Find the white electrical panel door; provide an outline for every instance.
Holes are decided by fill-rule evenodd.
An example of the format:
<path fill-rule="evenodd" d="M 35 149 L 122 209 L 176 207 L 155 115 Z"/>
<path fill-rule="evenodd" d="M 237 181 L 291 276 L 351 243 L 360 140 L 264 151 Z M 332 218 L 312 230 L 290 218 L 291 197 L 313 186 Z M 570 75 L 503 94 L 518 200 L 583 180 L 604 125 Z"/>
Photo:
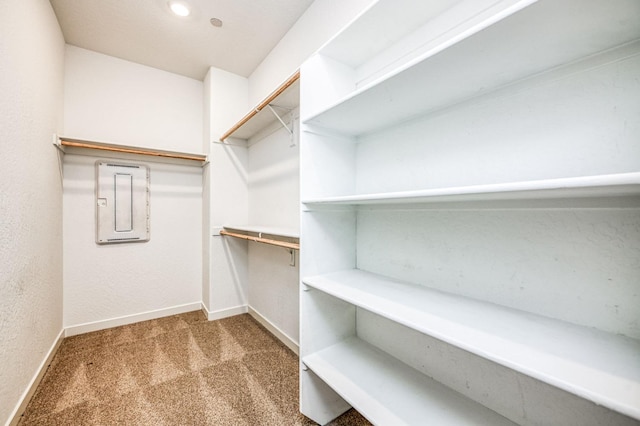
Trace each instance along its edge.
<path fill-rule="evenodd" d="M 134 164 L 120 164 L 98 161 L 96 165 L 96 243 L 103 244 L 142 241 L 148 241 L 150 237 L 149 226 L 149 170 L 147 166 Z"/>

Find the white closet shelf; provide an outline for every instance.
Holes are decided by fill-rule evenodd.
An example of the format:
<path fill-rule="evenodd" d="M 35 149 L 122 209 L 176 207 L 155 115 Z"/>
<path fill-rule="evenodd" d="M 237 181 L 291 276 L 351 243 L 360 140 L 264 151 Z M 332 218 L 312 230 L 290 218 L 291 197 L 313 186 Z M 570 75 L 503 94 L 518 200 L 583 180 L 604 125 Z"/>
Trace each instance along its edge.
<path fill-rule="evenodd" d="M 290 238 L 299 238 L 299 230 L 291 229 L 292 228 L 277 227 L 254 225 L 241 225 L 229 224 L 227 225 L 223 225 L 224 229 L 241 231 L 276 236 Z"/>
<path fill-rule="evenodd" d="M 521 9 L 512 14 L 502 13 L 499 21 L 495 23 L 495 16 L 485 19 L 461 32 L 434 40 L 418 57 L 375 80 L 357 89 L 328 107 L 303 118 L 303 124 L 318 126 L 344 135 L 357 136 L 385 128 L 496 90 L 503 87 L 558 67 L 567 66 L 571 69 L 571 63 L 601 52 L 608 58 L 607 50 L 620 47 L 624 52 L 619 55 L 637 55 L 640 35 L 640 3 L 634 0 L 617 0 L 609 2 L 589 2 L 588 8 L 582 0 L 540 0 L 530 5 L 531 1 L 516 2 L 509 11 Z M 342 50 L 330 44 L 319 52 L 329 56 L 333 50 Z M 549 18 L 558 16 L 572 16 L 571 20 Z M 629 43 L 634 46 L 621 47 Z"/>
<path fill-rule="evenodd" d="M 299 82 L 300 72 L 298 70 L 261 102 L 257 106 L 252 109 L 232 127 L 220 137 L 220 141 L 224 142 L 227 138 L 232 137 L 247 140 L 271 124 L 277 122 L 278 118 L 274 114 L 269 108 L 270 105 L 277 109 L 293 110 L 299 106 L 300 93 Z M 282 110 L 278 112 L 282 115 Z"/>
<path fill-rule="evenodd" d="M 71 138 L 63 136 L 59 136 L 54 145 L 65 152 L 74 153 L 86 153 L 88 149 L 89 152 L 102 151 L 121 154 L 127 154 L 140 155 L 154 157 L 158 159 L 168 159 L 193 161 L 203 163 L 207 162 L 207 156 L 203 154 L 174 151 L 161 150 L 149 148 L 122 145 L 103 142 L 91 141 Z"/>
<path fill-rule="evenodd" d="M 560 321 L 490 303 L 442 292 L 422 286 L 406 283 L 356 269 L 303 278 L 304 284 L 352 304 L 522 373 L 634 418 L 640 419 L 640 342 L 634 339 Z"/>
<path fill-rule="evenodd" d="M 553 179 L 455 187 L 420 190 L 327 197 L 302 200 L 303 204 L 352 205 L 420 203 L 459 202 L 481 201 L 555 199 L 640 195 L 640 172 L 628 173 Z"/>
<path fill-rule="evenodd" d="M 427 418 L 429 424 L 440 425 L 513 425 L 511 421 L 435 381 L 365 342 L 354 337 L 302 358 L 303 363 L 324 381 L 332 384 L 333 389 L 374 424 L 389 425 L 407 425 L 424 424 Z"/>
<path fill-rule="evenodd" d="M 293 250 L 299 250 L 299 236 L 292 236 L 296 232 L 279 228 L 244 226 L 224 226 L 224 229 L 220 233 L 221 236 L 228 236 L 245 240 L 277 246 Z M 249 233 L 258 234 L 257 236 L 240 233 L 234 231 L 248 232 Z M 265 237 L 264 235 L 272 236 L 276 238 Z M 282 240 L 277 238 L 284 238 L 287 240 Z"/>

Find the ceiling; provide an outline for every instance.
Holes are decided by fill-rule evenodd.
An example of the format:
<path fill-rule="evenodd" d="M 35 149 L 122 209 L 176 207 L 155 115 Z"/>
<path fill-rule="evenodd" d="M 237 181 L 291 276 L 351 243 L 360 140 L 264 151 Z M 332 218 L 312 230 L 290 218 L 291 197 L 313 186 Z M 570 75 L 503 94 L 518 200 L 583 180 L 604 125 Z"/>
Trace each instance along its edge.
<path fill-rule="evenodd" d="M 272 49 L 311 4 L 314 0 L 181 0 L 191 5 L 191 15 L 184 18 L 174 15 L 169 9 L 167 0 L 50 0 L 67 43 L 76 46 L 203 81 L 209 67 L 213 66 L 243 76 L 249 76 Z M 223 21 L 222 27 L 215 27 L 209 22 L 212 17 Z"/>

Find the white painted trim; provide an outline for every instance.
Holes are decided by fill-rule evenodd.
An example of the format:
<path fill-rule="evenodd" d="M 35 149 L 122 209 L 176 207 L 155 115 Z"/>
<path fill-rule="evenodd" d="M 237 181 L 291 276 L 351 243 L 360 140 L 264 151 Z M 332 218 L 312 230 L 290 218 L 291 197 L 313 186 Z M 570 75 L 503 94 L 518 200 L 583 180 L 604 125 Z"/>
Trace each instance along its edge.
<path fill-rule="evenodd" d="M 101 330 L 110 328 L 159 318 L 198 310 L 202 307 L 200 302 L 186 304 L 135 314 L 104 320 L 65 327 L 65 337 L 68 337 L 89 332 Z"/>
<path fill-rule="evenodd" d="M 290 337 L 257 311 L 253 307 L 249 306 L 248 309 L 248 313 L 257 321 L 262 325 L 271 333 L 283 343 L 297 355 L 299 356 L 299 344 Z"/>
<path fill-rule="evenodd" d="M 18 424 L 21 419 L 21 417 L 42 379 L 53 359 L 58 349 L 64 338 L 65 329 L 62 329 L 53 343 L 46 356 L 39 366 L 36 373 L 29 383 L 14 410 L 9 417 L 5 426 L 14 426 Z"/>
<path fill-rule="evenodd" d="M 209 321 L 217 320 L 242 314 L 247 313 L 247 305 L 241 305 L 234 307 L 213 311 L 209 311 L 203 303 L 202 305 L 202 309 Z"/>

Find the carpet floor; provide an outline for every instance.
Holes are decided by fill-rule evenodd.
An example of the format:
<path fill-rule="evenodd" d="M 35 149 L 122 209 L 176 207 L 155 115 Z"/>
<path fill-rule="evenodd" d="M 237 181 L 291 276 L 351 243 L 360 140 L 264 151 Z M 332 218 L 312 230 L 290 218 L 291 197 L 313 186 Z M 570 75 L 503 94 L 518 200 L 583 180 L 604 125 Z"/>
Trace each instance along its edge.
<path fill-rule="evenodd" d="M 18 425 L 168 425 L 315 425 L 312 421 L 300 414 L 298 406 L 298 357 L 247 314 L 209 322 L 200 310 L 187 313 L 75 336 L 64 339 Z M 353 409 L 333 421 L 331 425 L 365 425 L 370 424 Z"/>

